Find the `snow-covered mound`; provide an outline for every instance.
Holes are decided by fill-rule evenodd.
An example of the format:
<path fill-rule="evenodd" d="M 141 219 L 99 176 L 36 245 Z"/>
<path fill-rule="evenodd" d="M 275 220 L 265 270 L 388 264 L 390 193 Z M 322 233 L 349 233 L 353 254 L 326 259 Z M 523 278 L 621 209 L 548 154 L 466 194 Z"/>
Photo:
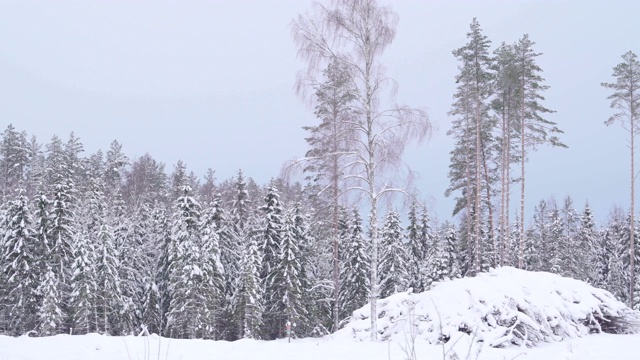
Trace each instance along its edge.
<path fill-rule="evenodd" d="M 464 333 L 471 336 L 476 341 L 495 347 L 518 345 L 532 346 L 540 342 L 562 341 L 568 338 L 581 337 L 590 333 L 640 333 L 640 313 L 630 309 L 607 291 L 593 287 L 584 282 L 545 272 L 531 272 L 508 267 L 502 267 L 472 278 L 465 278 L 436 284 L 431 290 L 418 294 L 400 293 L 378 301 L 378 337 L 383 340 L 395 337 L 407 337 L 413 333 L 431 343 L 446 342 Z M 351 321 L 341 331 L 361 340 L 370 339 L 370 306 L 366 305 L 353 313 Z"/>

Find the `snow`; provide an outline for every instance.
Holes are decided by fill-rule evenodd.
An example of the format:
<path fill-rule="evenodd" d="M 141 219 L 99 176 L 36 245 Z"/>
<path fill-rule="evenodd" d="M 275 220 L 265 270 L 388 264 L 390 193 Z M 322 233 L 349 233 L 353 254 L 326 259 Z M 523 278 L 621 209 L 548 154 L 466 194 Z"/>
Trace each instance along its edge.
<path fill-rule="evenodd" d="M 440 283 L 431 290 L 420 294 L 399 293 L 379 301 L 379 328 L 383 333 L 380 342 L 368 342 L 368 307 L 356 310 L 352 321 L 343 329 L 334 334 L 320 338 L 267 341 L 245 339 L 233 342 L 204 340 L 180 340 L 163 338 L 156 335 L 118 337 L 95 334 L 81 335 L 59 335 L 41 338 L 0 336 L 0 360 L 37 360 L 54 359 L 77 360 L 107 360 L 156 359 L 160 360 L 243 359 L 313 360 L 318 359 L 350 360 L 357 359 L 379 360 L 408 359 L 407 353 L 415 349 L 416 359 L 539 360 L 638 360 L 637 345 L 640 341 L 640 334 L 628 334 L 590 333 L 598 327 L 588 322 L 591 316 L 611 317 L 617 314 L 636 321 L 638 313 L 631 311 L 605 291 L 597 289 L 577 280 L 562 278 L 553 274 L 528 272 L 511 268 L 501 268 L 479 276 Z M 517 341 L 504 323 L 505 318 L 515 318 L 527 327 L 518 328 L 529 333 L 526 341 Z M 442 334 L 450 338 L 445 344 L 437 341 Z M 474 330 L 469 334 L 458 330 L 464 327 Z"/>
<path fill-rule="evenodd" d="M 544 272 L 531 272 L 508 267 L 504 267 L 476 276 L 436 284 L 431 290 L 416 295 L 408 292 L 395 294 L 378 302 L 378 326 L 381 340 L 397 339 L 412 331 L 417 331 L 417 336 L 433 344 L 437 343 L 442 339 L 454 339 L 466 333 L 473 333 L 474 339 L 490 346 L 505 346 L 518 345 L 533 346 L 542 342 L 561 341 L 565 339 L 581 337 L 594 332 L 610 332 L 623 333 L 640 331 L 640 313 L 632 311 L 605 290 L 595 288 L 583 282 Z M 354 312 L 351 322 L 339 332 L 358 340 L 370 339 L 370 307 L 367 305 Z"/>
<path fill-rule="evenodd" d="M 273 341 L 241 340 L 234 342 L 202 340 L 180 340 L 163 338 L 153 335 L 146 337 L 114 337 L 95 334 L 86 335 L 61 335 L 39 338 L 0 336 L 0 360 L 43 360 L 54 359 L 77 360 L 128 360 L 132 359 L 191 360 L 218 359 L 227 360 L 261 359 L 294 360 L 318 360 L 322 359 L 343 360 L 363 359 L 372 360 L 405 360 L 407 357 L 403 350 L 404 342 L 360 342 L 338 336 L 315 339 L 295 339 L 288 343 L 285 339 Z M 520 360 L 600 360 L 604 359 L 627 360 L 638 360 L 637 345 L 640 340 L 640 335 L 623 335 L 599 334 L 562 342 L 543 344 L 534 348 L 501 348 L 480 347 L 478 360 L 508 360 L 516 358 Z M 416 344 L 417 359 L 442 359 L 442 347 L 437 345 L 429 345 L 425 340 L 418 340 Z M 469 351 L 468 338 L 463 338 L 455 344 L 459 358 L 464 359 Z M 449 350 L 449 346 L 445 346 L 445 351 Z"/>

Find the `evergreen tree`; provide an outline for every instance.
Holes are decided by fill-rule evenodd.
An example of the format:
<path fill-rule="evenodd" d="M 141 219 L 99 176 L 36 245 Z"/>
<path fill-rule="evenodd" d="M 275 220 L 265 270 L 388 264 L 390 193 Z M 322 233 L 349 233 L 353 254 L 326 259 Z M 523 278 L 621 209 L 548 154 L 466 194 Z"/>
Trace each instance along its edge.
<path fill-rule="evenodd" d="M 403 238 L 402 229 L 398 213 L 394 211 L 388 211 L 382 230 L 382 241 L 381 245 L 382 255 L 380 263 L 379 273 L 383 276 L 380 282 L 380 296 L 384 298 L 388 296 L 405 290 L 406 289 L 409 276 L 407 264 L 407 254 L 403 244 Z"/>
<path fill-rule="evenodd" d="M 458 199 L 454 214 L 465 207 L 468 215 L 472 215 L 473 231 L 470 235 L 474 251 L 471 260 L 470 269 L 474 274 L 482 270 L 482 236 L 483 216 L 487 215 L 488 237 L 493 242 L 493 227 L 492 189 L 496 180 L 495 168 L 491 166 L 496 149 L 492 134 L 496 126 L 495 118 L 489 115 L 491 90 L 493 75 L 491 71 L 492 61 L 489 51 L 490 41 L 483 33 L 478 22 L 474 17 L 467 34 L 468 44 L 453 51 L 453 55 L 458 59 L 460 74 L 456 76 L 457 89 L 450 114 L 456 117 L 448 134 L 455 136 L 456 146 L 452 152 L 449 176 L 451 183 L 445 195 L 461 189 L 463 196 Z"/>
<path fill-rule="evenodd" d="M 38 265 L 46 249 L 39 243 L 33 228 L 34 223 L 24 190 L 20 189 L 15 198 L 9 202 L 0 223 L 0 228 L 3 232 L 3 238 L 0 244 L 0 271 L 2 275 L 0 295 L 0 302 L 5 308 L 4 313 L 0 314 L 4 320 L 4 327 L 9 329 L 10 333 L 14 335 L 21 335 L 36 328 L 37 321 L 35 317 L 39 304 L 39 298 L 36 293 L 41 277 Z"/>
<path fill-rule="evenodd" d="M 616 82 L 614 83 L 602 83 L 601 85 L 614 91 L 608 98 L 611 102 L 611 108 L 615 108 L 617 112 L 604 123 L 609 126 L 615 122 L 620 122 L 623 128 L 629 133 L 630 163 L 630 214 L 629 231 L 631 235 L 629 241 L 629 253 L 636 254 L 634 233 L 632 230 L 635 226 L 635 180 L 637 176 L 634 166 L 635 145 L 635 136 L 640 130 L 640 122 L 638 121 L 640 117 L 640 62 L 634 52 L 630 51 L 622 56 L 623 61 L 614 67 L 613 72 Z M 634 293 L 636 281 L 635 267 L 635 260 L 632 256 L 629 269 L 630 270 L 628 287 L 630 296 L 628 300 L 631 307 L 637 304 Z"/>
<path fill-rule="evenodd" d="M 216 325 L 208 323 L 211 319 L 206 294 L 211 290 L 207 283 L 207 276 L 203 267 L 200 232 L 200 225 L 201 207 L 191 195 L 191 190 L 190 186 L 183 186 L 183 195 L 176 200 L 175 211 L 172 219 L 171 240 L 173 245 L 170 249 L 169 288 L 171 298 L 167 320 L 167 334 L 172 337 L 179 338 L 206 338 L 211 337 L 211 327 Z"/>
<path fill-rule="evenodd" d="M 264 228 L 262 232 L 263 241 L 262 246 L 262 252 L 263 256 L 262 261 L 261 278 L 265 291 L 265 307 L 264 320 L 265 328 L 263 332 L 266 339 L 274 339 L 279 337 L 283 330 L 286 322 L 279 308 L 279 304 L 283 299 L 277 295 L 282 295 L 278 284 L 270 281 L 278 264 L 281 251 L 283 232 L 284 228 L 283 209 L 279 199 L 278 190 L 273 181 L 269 185 L 265 199 L 265 204 L 260 208 L 264 213 Z"/>
<path fill-rule="evenodd" d="M 308 313 L 304 297 L 305 292 L 308 291 L 301 255 L 300 244 L 305 240 L 303 230 L 296 225 L 296 213 L 286 212 L 281 234 L 281 239 L 278 259 L 273 269 L 268 275 L 266 281 L 266 288 L 272 290 L 266 293 L 267 297 L 266 302 L 269 307 L 265 308 L 272 326 L 271 336 L 276 338 L 283 334 L 282 330 L 287 322 L 299 326 L 303 335 L 308 325 Z"/>
<path fill-rule="evenodd" d="M 96 274 L 96 294 L 95 298 L 96 306 L 95 315 L 96 331 L 103 334 L 115 334 L 114 327 L 114 323 L 119 322 L 118 315 L 118 311 L 121 295 L 119 273 L 120 264 L 114 242 L 113 230 L 106 224 L 102 224 L 99 229 L 95 246 L 96 256 L 95 262 Z"/>
<path fill-rule="evenodd" d="M 42 302 L 38 310 L 38 316 L 39 320 L 38 333 L 41 335 L 52 335 L 59 334 L 64 325 L 64 315 L 59 305 L 61 302 L 59 290 L 60 286 L 58 282 L 58 277 L 54 272 L 52 268 L 47 264 L 45 274 L 41 283 L 38 289 L 38 293 L 42 296 Z"/>
<path fill-rule="evenodd" d="M 96 330 L 96 317 L 95 310 L 97 304 L 95 298 L 98 290 L 97 288 L 95 262 L 95 251 L 87 233 L 83 231 L 75 234 L 72 270 L 72 276 L 70 280 L 71 289 L 70 298 L 69 311 L 71 319 L 71 324 L 74 333 L 85 334 Z"/>
<path fill-rule="evenodd" d="M 417 211 L 417 204 L 414 200 L 409 208 L 408 219 L 409 223 L 406 230 L 406 236 L 409 248 L 407 265 L 409 270 L 408 287 L 412 288 L 415 293 L 419 293 L 425 291 L 428 287 L 428 280 L 425 276 L 424 271 L 428 256 L 429 246 L 427 242 L 427 238 L 422 231 L 423 226 L 419 221 Z"/>
<path fill-rule="evenodd" d="M 518 81 L 518 112 L 520 147 L 520 160 L 521 170 L 520 183 L 521 187 L 520 196 L 520 224 L 524 225 L 525 199 L 525 165 L 528 158 L 527 151 L 536 149 L 538 145 L 543 144 L 567 148 L 559 139 L 557 135 L 563 133 L 558 127 L 556 123 L 543 118 L 543 114 L 555 112 L 543 106 L 540 102 L 544 100 L 542 93 L 549 88 L 540 74 L 543 70 L 536 64 L 536 58 L 541 55 L 533 50 L 534 43 L 526 34 L 514 45 L 515 63 Z M 519 239 L 520 243 L 520 251 L 519 268 L 524 267 L 524 253 L 525 235 L 524 226 L 521 226 Z"/>
<path fill-rule="evenodd" d="M 261 338 L 260 333 L 262 325 L 262 316 L 264 312 L 263 299 L 263 289 L 260 278 L 260 270 L 262 266 L 262 261 L 259 243 L 261 239 L 260 232 L 257 225 L 255 222 L 249 222 L 248 229 L 254 228 L 256 230 L 247 232 L 248 235 L 246 244 L 243 249 L 240 267 L 239 279 L 235 296 L 234 306 L 240 319 L 241 327 L 241 337 L 246 338 L 257 339 Z"/>
<path fill-rule="evenodd" d="M 354 209 L 350 218 L 349 231 L 349 237 L 346 246 L 345 256 L 341 274 L 340 302 L 342 310 L 341 318 L 345 318 L 351 316 L 352 312 L 368 302 L 370 285 L 368 276 L 370 265 L 367 246 L 363 237 L 362 220 L 358 211 Z"/>

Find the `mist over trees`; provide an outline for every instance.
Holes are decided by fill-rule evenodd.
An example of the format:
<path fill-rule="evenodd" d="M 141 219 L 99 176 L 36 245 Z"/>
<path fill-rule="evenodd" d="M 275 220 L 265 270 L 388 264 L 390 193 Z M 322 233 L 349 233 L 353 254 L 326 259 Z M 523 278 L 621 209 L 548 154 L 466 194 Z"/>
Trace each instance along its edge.
<path fill-rule="evenodd" d="M 304 157 L 286 166 L 303 170 L 297 178 L 289 171 L 260 185 L 243 168 L 228 179 L 218 179 L 212 168 L 203 177 L 190 171 L 183 160 L 168 167 L 150 154 L 128 159 L 124 145 L 114 140 L 108 149 L 86 154 L 81 140 L 73 132 L 65 139 L 55 135 L 46 144 L 9 124 L 0 137 L 0 334 L 12 336 L 97 333 L 115 335 L 158 333 L 166 337 L 235 340 L 243 338 L 271 340 L 287 336 L 288 323 L 294 337 L 321 336 L 341 328 L 355 310 L 371 302 L 372 338 L 376 338 L 377 300 L 397 292 L 427 290 L 435 283 L 476 274 L 497 266 L 512 266 L 534 271 L 547 271 L 590 282 L 639 309 L 640 283 L 635 275 L 640 264 L 637 242 L 640 229 L 634 214 L 634 142 L 640 98 L 640 66 L 634 53 L 623 54 L 623 62 L 614 68 L 614 83 L 601 84 L 614 92 L 609 98 L 616 112 L 606 123 L 619 122 L 630 133 L 631 165 L 631 209 L 613 208 L 604 224 L 596 224 L 590 204 L 574 204 L 573 199 L 539 199 L 530 217 L 525 218 L 525 170 L 530 152 L 542 145 L 566 147 L 558 136 L 563 132 L 549 117 L 555 112 L 543 106 L 545 85 L 534 44 L 527 34 L 514 43 L 493 47 L 476 18 L 471 21 L 466 44 L 452 51 L 459 69 L 450 113 L 453 148 L 450 154 L 448 195 L 454 195 L 454 214 L 433 214 L 420 199 L 430 191 L 407 186 L 411 173 L 402 161 L 403 150 L 413 141 L 419 142 L 430 136 L 431 124 L 424 109 L 395 104 L 392 94 L 399 86 L 386 75 L 381 56 L 394 40 L 398 18 L 391 8 L 370 0 L 338 0 L 313 4 L 312 11 L 295 18 L 290 26 L 299 55 L 306 65 L 295 85 L 298 96 L 309 104 L 316 123 L 305 127 L 308 148 Z M 519 211 L 512 221 L 513 188 L 519 188 Z"/>

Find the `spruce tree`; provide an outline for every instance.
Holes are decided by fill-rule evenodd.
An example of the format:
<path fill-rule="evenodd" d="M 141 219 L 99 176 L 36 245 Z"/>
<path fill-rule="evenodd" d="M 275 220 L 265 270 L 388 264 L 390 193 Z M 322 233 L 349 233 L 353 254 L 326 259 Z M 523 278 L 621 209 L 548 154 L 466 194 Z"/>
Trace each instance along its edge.
<path fill-rule="evenodd" d="M 404 238 L 399 216 L 397 212 L 393 211 L 389 211 L 386 216 L 382 230 L 381 255 L 382 253 L 379 270 L 381 275 L 380 288 L 380 297 L 384 297 L 406 290 L 409 276 L 407 262 L 407 254 L 403 244 Z"/>
<path fill-rule="evenodd" d="M 279 291 L 279 284 L 270 281 L 279 262 L 279 258 L 281 253 L 282 240 L 284 227 L 283 210 L 282 204 L 280 203 L 278 189 L 272 180 L 265 196 L 265 204 L 260 208 L 263 212 L 264 226 L 262 233 L 263 240 L 262 247 L 263 256 L 262 261 L 261 278 L 265 291 L 265 303 L 264 338 L 269 339 L 274 339 L 279 337 L 283 333 L 286 320 L 279 308 L 279 303 L 283 300 L 276 295 L 282 295 Z"/>
<path fill-rule="evenodd" d="M 0 227 L 4 233 L 0 248 L 0 273 L 4 279 L 0 283 L 3 288 L 0 292 L 1 302 L 5 310 L 3 315 L 5 326 L 12 335 L 21 335 L 28 331 L 35 329 L 37 324 L 36 314 L 39 306 L 39 298 L 36 291 L 42 276 L 39 264 L 46 250 L 38 241 L 34 229 L 34 222 L 24 190 L 20 189 L 13 200 L 9 202 L 1 220 Z"/>
<path fill-rule="evenodd" d="M 257 339 L 261 339 L 262 317 L 264 312 L 263 297 L 263 289 L 260 277 L 260 270 L 262 265 L 262 261 L 260 247 L 261 234 L 256 220 L 247 222 L 247 240 L 243 248 L 237 286 L 237 291 L 234 295 L 234 307 L 239 320 L 241 337 L 246 338 Z"/>
<path fill-rule="evenodd" d="M 349 224 L 349 236 L 347 241 L 344 261 L 341 274 L 340 302 L 342 309 L 341 318 L 345 318 L 351 316 L 353 311 L 361 307 L 367 303 L 370 289 L 369 276 L 370 262 L 367 245 L 363 237 L 362 220 L 357 209 L 354 209 L 351 213 Z"/>

